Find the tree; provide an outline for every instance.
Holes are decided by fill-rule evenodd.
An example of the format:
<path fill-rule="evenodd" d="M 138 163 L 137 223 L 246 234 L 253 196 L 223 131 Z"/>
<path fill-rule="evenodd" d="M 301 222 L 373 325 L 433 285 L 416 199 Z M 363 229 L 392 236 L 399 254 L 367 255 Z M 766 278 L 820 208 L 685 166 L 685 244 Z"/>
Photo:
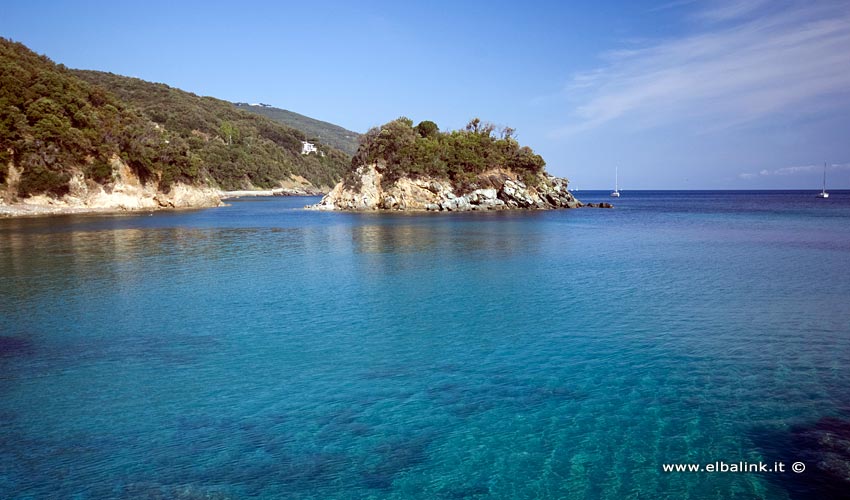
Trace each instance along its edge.
<path fill-rule="evenodd" d="M 236 136 L 238 141 L 238 131 L 233 124 L 227 121 L 223 121 L 220 126 L 220 131 L 222 138 L 228 145 L 232 145 L 234 136 Z"/>
<path fill-rule="evenodd" d="M 425 138 L 436 138 L 439 134 L 439 128 L 435 122 L 429 120 L 420 122 L 416 127 L 416 130 L 420 137 Z"/>

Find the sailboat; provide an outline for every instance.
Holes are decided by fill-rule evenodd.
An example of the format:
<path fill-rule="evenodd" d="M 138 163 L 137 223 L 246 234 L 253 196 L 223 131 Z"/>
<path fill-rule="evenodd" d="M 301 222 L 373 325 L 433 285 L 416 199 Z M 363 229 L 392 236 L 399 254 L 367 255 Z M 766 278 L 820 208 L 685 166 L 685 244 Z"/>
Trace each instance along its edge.
<path fill-rule="evenodd" d="M 819 198 L 823 198 L 825 199 L 829 197 L 829 193 L 825 191 L 826 171 L 826 163 L 824 163 L 823 184 L 822 192 L 817 194 L 818 199 Z"/>
<path fill-rule="evenodd" d="M 615 197 L 619 198 L 620 197 L 620 193 L 618 189 L 618 167 L 615 167 L 615 189 L 610 195 L 610 197 Z"/>

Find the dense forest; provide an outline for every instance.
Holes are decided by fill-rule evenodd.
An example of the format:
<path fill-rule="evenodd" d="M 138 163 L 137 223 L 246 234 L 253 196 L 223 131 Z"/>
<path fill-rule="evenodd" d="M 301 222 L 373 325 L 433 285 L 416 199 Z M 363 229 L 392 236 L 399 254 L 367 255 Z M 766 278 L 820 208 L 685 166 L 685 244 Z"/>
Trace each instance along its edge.
<path fill-rule="evenodd" d="M 355 154 L 358 147 L 361 134 L 346 129 L 334 124 L 318 120 L 287 110 L 263 104 L 257 105 L 239 102 L 234 104 L 241 109 L 267 117 L 301 131 L 307 134 L 308 140 L 321 142 L 351 155 Z"/>
<path fill-rule="evenodd" d="M 519 145 L 514 136 L 514 130 L 508 127 L 502 128 L 496 136 L 496 127 L 477 118 L 470 121 L 464 130 L 441 132 L 433 121 L 424 121 L 415 126 L 410 119 L 403 117 L 378 127 L 372 128 L 362 137 L 360 146 L 352 161 L 352 168 L 346 176 L 346 183 L 358 183 L 354 171 L 358 166 L 377 162 L 379 171 L 383 174 L 382 184 L 390 185 L 400 177 L 424 175 L 435 177 L 448 178 L 460 193 L 474 188 L 475 181 L 478 175 L 493 168 L 502 168 L 514 171 L 530 186 L 536 185 L 545 165 L 545 161 L 528 147 Z"/>
<path fill-rule="evenodd" d="M 251 186 L 271 187 L 293 174 L 301 175 L 316 185 L 331 185 L 339 179 L 348 161 L 347 154 L 319 144 L 324 155 L 300 155 L 303 133 L 265 118 L 241 111 L 228 102 L 200 97 L 165 86 L 110 74 L 70 70 L 34 53 L 22 44 L 0 38 L 0 184 L 6 183 L 10 165 L 14 165 L 21 175 L 16 194 L 21 197 L 42 193 L 61 195 L 69 191 L 68 182 L 74 173 L 82 172 L 88 180 L 107 185 L 114 178 L 110 158 L 117 154 L 144 180 L 157 179 L 161 189 L 166 190 L 175 182 L 217 185 L 226 189 Z"/>

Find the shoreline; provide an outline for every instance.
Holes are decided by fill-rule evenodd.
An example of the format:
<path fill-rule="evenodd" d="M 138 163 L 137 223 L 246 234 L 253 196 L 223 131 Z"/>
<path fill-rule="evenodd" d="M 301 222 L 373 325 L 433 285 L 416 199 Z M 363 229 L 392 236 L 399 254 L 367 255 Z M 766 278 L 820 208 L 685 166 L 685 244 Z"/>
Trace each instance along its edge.
<path fill-rule="evenodd" d="M 256 190 L 222 191 L 218 192 L 219 204 L 200 204 L 192 206 L 153 206 L 128 208 L 124 206 L 101 206 L 97 207 L 82 205 L 68 205 L 59 200 L 54 204 L 28 203 L 22 202 L 7 204 L 0 200 L 0 219 L 40 217 L 71 215 L 97 215 L 120 214 L 133 215 L 165 211 L 196 210 L 226 206 L 225 200 L 246 197 L 304 197 L 321 196 L 326 193 L 320 191 L 316 193 L 300 189 L 277 188 L 269 190 Z"/>
<path fill-rule="evenodd" d="M 27 218 L 72 215 L 104 215 L 117 214 L 135 215 L 146 213 L 169 211 L 197 210 L 217 207 L 215 206 L 173 207 L 160 207 L 136 208 L 130 209 L 118 207 L 96 207 L 74 206 L 51 206 L 28 204 L 14 204 L 10 205 L 0 205 L 0 219 Z M 227 206 L 223 204 L 218 206 Z"/>
<path fill-rule="evenodd" d="M 301 188 L 276 188 L 265 190 L 247 190 L 221 191 L 221 199 L 227 199 L 245 197 L 262 197 L 285 196 L 323 196 L 328 193 L 319 189 Z"/>

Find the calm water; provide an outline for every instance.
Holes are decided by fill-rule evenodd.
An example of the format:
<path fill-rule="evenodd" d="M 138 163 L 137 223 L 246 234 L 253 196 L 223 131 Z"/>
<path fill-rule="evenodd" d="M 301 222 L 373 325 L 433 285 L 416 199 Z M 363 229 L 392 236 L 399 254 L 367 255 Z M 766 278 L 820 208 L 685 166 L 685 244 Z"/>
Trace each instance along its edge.
<path fill-rule="evenodd" d="M 134 216 L 78 216 L 0 221 L 0 497 L 7 498 L 729 498 L 824 498 L 850 487 L 823 471 L 850 467 L 849 431 L 850 411 L 850 191 L 819 201 L 812 192 L 625 192 L 614 210 L 590 209 L 533 213 L 388 215 L 321 213 L 299 210 L 310 198 L 247 199 L 219 209 Z M 663 473 L 663 462 L 806 461 L 804 474 Z M 578 192 L 583 201 L 608 201 L 604 193 Z"/>

